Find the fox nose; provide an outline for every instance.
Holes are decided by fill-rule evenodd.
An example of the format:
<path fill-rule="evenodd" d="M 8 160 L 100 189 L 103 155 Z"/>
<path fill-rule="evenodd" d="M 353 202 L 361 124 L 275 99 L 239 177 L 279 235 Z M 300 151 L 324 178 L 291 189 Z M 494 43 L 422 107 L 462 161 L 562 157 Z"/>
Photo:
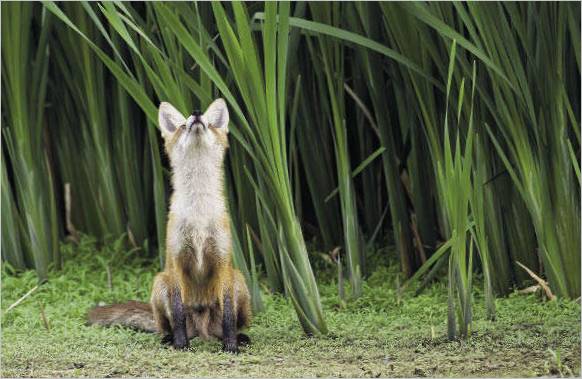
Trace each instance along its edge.
<path fill-rule="evenodd" d="M 202 122 L 201 119 L 202 114 L 201 111 L 197 110 L 194 110 L 192 114 L 194 121 L 194 123 L 198 122 Z"/>
<path fill-rule="evenodd" d="M 206 125 L 204 125 L 204 121 L 202 121 L 202 114 L 199 110 L 195 110 L 190 117 L 188 117 L 189 122 L 187 123 L 188 129 L 188 131 L 192 130 L 192 127 L 197 124 L 201 124 L 203 129 L 206 129 Z"/>
<path fill-rule="evenodd" d="M 192 119 L 193 117 L 192 126 L 197 123 L 199 123 L 205 128 L 204 122 L 202 120 L 202 112 L 199 110 L 194 110 L 192 113 Z"/>

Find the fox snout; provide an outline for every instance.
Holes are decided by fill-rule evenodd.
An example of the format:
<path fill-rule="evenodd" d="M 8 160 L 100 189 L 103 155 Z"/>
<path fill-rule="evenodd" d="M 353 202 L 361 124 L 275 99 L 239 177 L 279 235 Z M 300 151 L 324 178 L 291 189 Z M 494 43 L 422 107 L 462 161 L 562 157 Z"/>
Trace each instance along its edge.
<path fill-rule="evenodd" d="M 186 128 L 188 132 L 189 132 L 193 130 L 198 133 L 201 129 L 206 130 L 206 126 L 202 118 L 202 112 L 198 110 L 195 110 L 189 118 L 187 119 L 186 124 Z"/>

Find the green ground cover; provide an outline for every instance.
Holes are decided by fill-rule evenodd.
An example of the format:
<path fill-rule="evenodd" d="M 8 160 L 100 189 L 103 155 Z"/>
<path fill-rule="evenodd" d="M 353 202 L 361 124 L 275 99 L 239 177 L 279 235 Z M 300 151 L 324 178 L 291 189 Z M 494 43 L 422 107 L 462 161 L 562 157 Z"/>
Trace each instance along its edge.
<path fill-rule="evenodd" d="M 446 283 L 436 283 L 415 298 L 411 294 L 397 295 L 397 267 L 377 270 L 364 284 L 362 298 L 342 305 L 337 296 L 337 287 L 330 270 L 319 278 L 323 305 L 330 331 L 326 337 L 306 338 L 298 324 L 292 305 L 282 296 L 263 293 L 266 310 L 255 317 L 249 332 L 253 344 L 237 356 L 221 353 L 219 342 L 192 341 L 190 351 L 175 351 L 160 344 L 157 336 L 118 328 L 89 327 L 85 325 L 85 312 L 96 303 L 135 299 L 146 300 L 156 267 L 125 251 L 118 242 L 97 249 L 91 239 L 84 237 L 79 245 L 68 244 L 63 248 L 64 270 L 49 274 L 49 281 L 41 286 L 17 306 L 7 312 L 7 308 L 37 284 L 36 273 L 28 272 L 15 276 L 5 264 L 2 271 L 2 377 L 92 376 L 96 377 L 145 376 L 174 377 L 201 376 L 256 377 L 341 376 L 360 377 L 397 376 L 501 376 L 580 375 L 580 305 L 574 301 L 561 300 L 546 302 L 534 295 L 515 294 L 496 300 L 497 320 L 485 321 L 482 292 L 479 285 L 475 286 L 475 319 L 472 337 L 465 341 L 449 342 L 446 338 Z"/>

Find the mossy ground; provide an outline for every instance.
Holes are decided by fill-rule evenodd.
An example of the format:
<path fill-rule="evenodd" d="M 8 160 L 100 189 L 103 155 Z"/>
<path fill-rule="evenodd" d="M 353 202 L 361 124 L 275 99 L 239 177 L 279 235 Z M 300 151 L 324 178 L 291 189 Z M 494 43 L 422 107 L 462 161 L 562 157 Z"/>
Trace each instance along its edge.
<path fill-rule="evenodd" d="M 253 343 L 237 356 L 221 353 L 219 341 L 210 342 L 192 341 L 189 351 L 175 351 L 160 344 L 157 336 L 118 328 L 85 327 L 85 312 L 96 303 L 147 298 L 154 271 L 152 264 L 127 255 L 119 246 L 106 246 L 110 251 L 99 253 L 90 239 L 84 238 L 79 246 L 69 245 L 64 248 L 67 260 L 63 270 L 52 274 L 49 281 L 9 312 L 5 310 L 36 284 L 37 278 L 31 271 L 15 276 L 2 269 L 2 377 L 90 376 L 95 377 L 145 376 L 168 377 L 212 376 L 245 377 L 303 377 L 326 376 L 342 377 L 415 376 L 503 376 L 580 375 L 580 304 L 563 300 L 545 302 L 534 295 L 514 295 L 496 300 L 497 318 L 494 322 L 484 320 L 483 299 L 478 287 L 475 291 L 475 311 L 472 337 L 465 341 L 447 341 L 446 336 L 446 286 L 437 282 L 417 297 L 407 294 L 400 298 L 395 294 L 396 268 L 379 269 L 367 280 L 362 297 L 343 305 L 338 301 L 336 284 L 322 277 L 320 287 L 325 314 L 330 332 L 328 336 L 307 338 L 301 332 L 292 305 L 282 296 L 264 294 L 265 311 L 257 314 L 249 331 Z M 107 265 L 111 273 L 111 289 L 108 283 Z M 113 258 L 108 261 L 98 258 L 114 254 Z M 42 308 L 47 322 L 42 321 Z"/>

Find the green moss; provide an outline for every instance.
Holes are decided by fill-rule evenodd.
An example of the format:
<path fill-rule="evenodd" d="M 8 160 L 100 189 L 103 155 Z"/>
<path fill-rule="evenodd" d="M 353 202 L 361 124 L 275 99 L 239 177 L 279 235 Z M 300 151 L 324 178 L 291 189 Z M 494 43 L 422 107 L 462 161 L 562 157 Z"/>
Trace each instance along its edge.
<path fill-rule="evenodd" d="M 49 281 L 6 314 L 6 309 L 36 284 L 38 278 L 31 271 L 17 276 L 8 274 L 4 265 L 2 284 L 2 376 L 94 376 L 156 376 L 167 377 L 204 376 L 285 376 L 289 377 L 308 376 L 503 376 L 580 375 L 580 305 L 572 301 L 545 302 L 532 295 L 513 295 L 496 301 L 497 321 L 484 321 L 483 298 L 477 288 L 475 294 L 475 318 L 472 337 L 465 341 L 446 341 L 446 286 L 438 282 L 416 297 L 406 294 L 399 299 L 395 290 L 397 269 L 392 266 L 378 270 L 367 281 L 361 299 L 343 304 L 337 298 L 337 289 L 334 283 L 321 283 L 322 300 L 331 333 L 324 337 L 308 338 L 303 336 L 291 304 L 281 296 L 264 294 L 266 310 L 255 317 L 249 332 L 253 344 L 237 356 L 221 353 L 219 341 L 205 342 L 194 340 L 189 351 L 180 352 L 161 346 L 157 336 L 118 328 L 86 327 L 84 318 L 87 310 L 96 303 L 148 298 L 153 275 L 158 268 L 125 252 L 119 243 L 111 243 L 97 252 L 92 239 L 84 238 L 79 246 L 69 245 L 64 247 L 66 263 L 63 271 L 51 274 Z M 41 316 L 42 306 L 49 326 L 47 331 Z M 108 285 L 107 265 L 111 272 L 111 289 Z M 98 257 L 114 256 L 109 262 Z"/>

